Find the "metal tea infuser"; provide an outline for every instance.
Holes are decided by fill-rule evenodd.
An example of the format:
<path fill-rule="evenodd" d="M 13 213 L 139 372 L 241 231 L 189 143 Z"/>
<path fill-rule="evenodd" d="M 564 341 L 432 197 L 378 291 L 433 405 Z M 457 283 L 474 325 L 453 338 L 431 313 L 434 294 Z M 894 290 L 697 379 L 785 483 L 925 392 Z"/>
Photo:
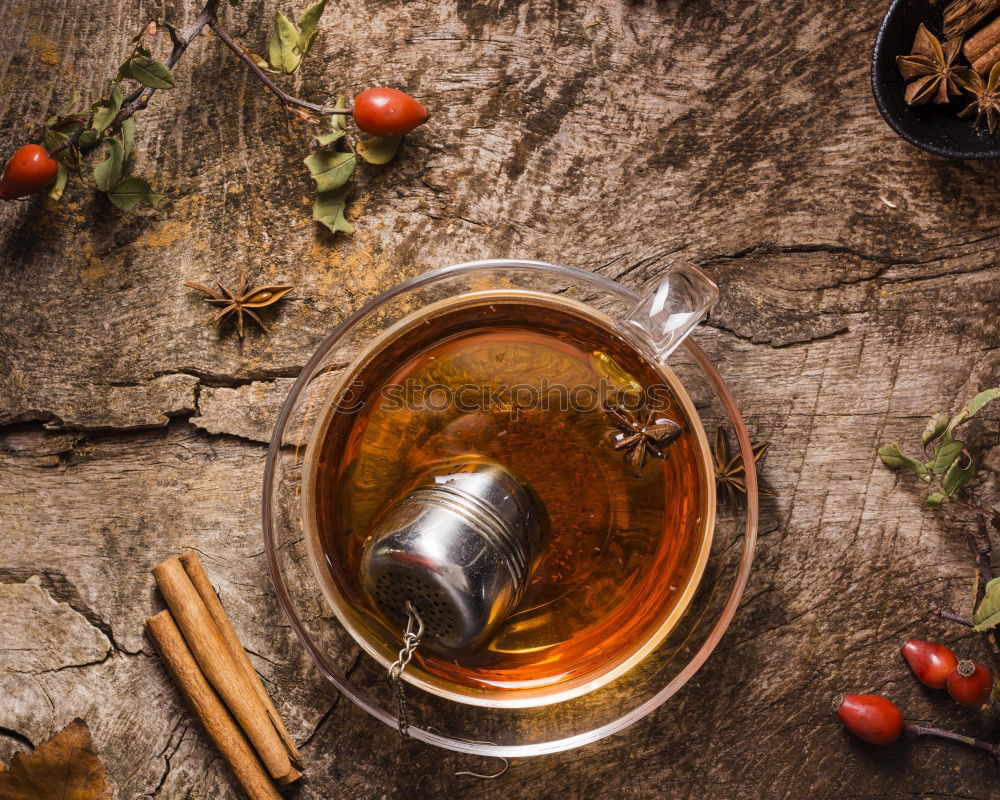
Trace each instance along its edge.
<path fill-rule="evenodd" d="M 523 597 L 530 572 L 543 547 L 548 525 L 543 506 L 527 484 L 498 462 L 486 458 L 468 457 L 442 463 L 429 470 L 402 499 L 388 509 L 376 524 L 362 560 L 362 586 L 372 603 L 390 622 L 404 630 L 403 646 L 388 673 L 399 710 L 399 730 L 405 737 L 408 724 L 400 677 L 419 645 L 445 655 L 476 649 L 489 642 Z"/>

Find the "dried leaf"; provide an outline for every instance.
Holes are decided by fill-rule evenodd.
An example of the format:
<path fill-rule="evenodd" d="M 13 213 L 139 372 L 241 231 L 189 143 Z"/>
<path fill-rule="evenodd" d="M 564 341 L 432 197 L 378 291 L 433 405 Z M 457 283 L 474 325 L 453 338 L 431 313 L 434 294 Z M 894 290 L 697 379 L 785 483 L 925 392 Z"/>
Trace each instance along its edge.
<path fill-rule="evenodd" d="M 923 463 L 904 454 L 897 443 L 894 442 L 881 446 L 878 451 L 878 455 L 886 466 L 895 469 L 906 466 L 919 476 L 925 476 L 928 472 L 928 467 Z"/>
<path fill-rule="evenodd" d="M 925 505 L 929 508 L 938 508 L 943 504 L 947 497 L 943 493 L 934 491 L 925 499 Z"/>
<path fill-rule="evenodd" d="M 93 171 L 93 177 L 98 189 L 108 192 L 121 180 L 124 156 L 124 149 L 122 143 L 118 140 L 113 138 L 108 140 L 109 150 L 108 158 L 96 166 Z"/>
<path fill-rule="evenodd" d="M 112 790 L 106 781 L 105 768 L 94 748 L 90 733 L 84 720 L 76 719 L 30 753 L 18 753 L 13 756 L 6 771 L 0 770 L 0 800 L 112 800 Z"/>
<path fill-rule="evenodd" d="M 154 208 L 158 206 L 162 199 L 162 195 L 154 194 L 148 182 L 141 178 L 129 177 L 121 181 L 108 192 L 108 197 L 115 206 L 122 210 L 127 212 L 131 211 L 142 201 L 148 202 Z"/>
<path fill-rule="evenodd" d="M 174 87 L 174 78 L 169 68 L 164 64 L 151 58 L 147 55 L 138 55 L 127 61 L 128 75 L 146 87 L 157 89 L 168 89 Z"/>
<path fill-rule="evenodd" d="M 130 117 L 122 121 L 121 126 L 121 130 L 124 153 L 124 159 L 128 159 L 132 151 L 135 137 L 135 121 L 134 117 Z"/>
<path fill-rule="evenodd" d="M 67 183 L 69 171 L 68 167 L 63 162 L 58 162 L 57 173 L 56 177 L 48 193 L 49 200 L 58 201 L 62 196 Z"/>
<path fill-rule="evenodd" d="M 120 86 L 116 85 L 111 93 L 111 97 L 100 101 L 93 106 L 90 127 L 100 135 L 114 120 L 120 109 L 124 98 L 124 94 Z"/>
<path fill-rule="evenodd" d="M 989 403 L 1000 397 L 1000 387 L 985 390 L 979 393 L 964 407 L 952 419 L 947 428 L 947 433 L 953 431 L 958 425 L 963 424 Z"/>
<path fill-rule="evenodd" d="M 299 23 L 300 35 L 298 41 L 298 48 L 304 54 L 309 52 L 318 30 L 318 23 L 325 9 L 327 0 L 320 0 L 308 8 L 301 17 Z"/>
<path fill-rule="evenodd" d="M 952 439 L 947 434 L 942 441 L 934 447 L 934 457 L 931 464 L 932 471 L 936 474 L 941 474 L 946 473 L 951 466 L 958 458 L 964 447 L 964 442 Z"/>
<path fill-rule="evenodd" d="M 299 48 L 299 33 L 292 22 L 280 11 L 275 13 L 274 26 L 269 42 L 268 57 L 272 67 L 280 72 L 291 74 L 297 70 L 301 62 L 302 52 Z"/>
<path fill-rule="evenodd" d="M 391 137 L 374 137 L 363 140 L 357 144 L 357 152 L 366 162 L 376 165 L 382 165 L 388 163 L 396 154 L 403 137 L 398 135 Z"/>
<path fill-rule="evenodd" d="M 949 416 L 943 412 L 939 412 L 930 418 L 922 434 L 921 439 L 922 443 L 925 447 L 943 434 L 948 424 Z"/>
<path fill-rule="evenodd" d="M 968 462 L 964 467 L 962 464 L 962 459 L 958 458 L 954 461 L 946 472 L 942 482 L 942 487 L 947 494 L 953 496 L 971 481 L 975 477 L 976 471 L 975 463 L 971 457 L 968 457 Z"/>
<path fill-rule="evenodd" d="M 313 219 L 323 223 L 333 234 L 339 231 L 349 234 L 353 234 L 355 228 L 345 219 L 344 212 L 347 196 L 352 187 L 349 183 L 340 188 L 326 192 L 318 192 L 314 201 L 313 214 Z"/>
<path fill-rule="evenodd" d="M 988 630 L 1000 623 L 1000 578 L 994 578 L 986 584 L 983 597 L 975 611 L 973 618 L 974 630 L 981 631 Z"/>
<path fill-rule="evenodd" d="M 316 183 L 317 192 L 326 192 L 337 189 L 346 184 L 354 172 L 356 165 L 356 156 L 349 152 L 335 152 L 320 150 L 314 152 L 305 158 L 304 162 L 308 168 L 312 177 Z"/>

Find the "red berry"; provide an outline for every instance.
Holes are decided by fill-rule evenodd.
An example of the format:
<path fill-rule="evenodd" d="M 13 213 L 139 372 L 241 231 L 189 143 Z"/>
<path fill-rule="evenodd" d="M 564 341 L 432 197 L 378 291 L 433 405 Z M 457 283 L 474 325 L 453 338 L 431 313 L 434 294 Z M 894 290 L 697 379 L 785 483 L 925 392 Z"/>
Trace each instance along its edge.
<path fill-rule="evenodd" d="M 910 639 L 904 643 L 901 649 L 902 654 L 909 664 L 915 675 L 922 683 L 931 688 L 938 689 L 945 688 L 949 675 L 958 664 L 958 660 L 954 652 L 943 644 L 914 639 Z"/>
<path fill-rule="evenodd" d="M 844 695 L 836 713 L 849 731 L 859 738 L 872 744 L 887 745 L 899 738 L 903 727 L 903 719 L 899 708 L 891 701 L 880 695 Z"/>
<path fill-rule="evenodd" d="M 55 178 L 58 168 L 57 162 L 51 158 L 45 148 L 36 144 L 28 144 L 18 149 L 7 162 L 0 183 L 0 199 L 14 199 L 28 196 L 47 186 Z"/>
<path fill-rule="evenodd" d="M 355 100 L 352 113 L 356 124 L 364 132 L 374 136 L 383 137 L 404 135 L 428 120 L 429 113 L 426 107 L 402 91 L 389 88 L 370 88 L 361 92 Z"/>
<path fill-rule="evenodd" d="M 971 707 L 980 707 L 986 703 L 990 696 L 992 688 L 992 676 L 989 670 L 981 664 L 968 660 L 962 659 L 952 671 L 947 679 L 948 692 L 955 701 L 963 705 Z"/>

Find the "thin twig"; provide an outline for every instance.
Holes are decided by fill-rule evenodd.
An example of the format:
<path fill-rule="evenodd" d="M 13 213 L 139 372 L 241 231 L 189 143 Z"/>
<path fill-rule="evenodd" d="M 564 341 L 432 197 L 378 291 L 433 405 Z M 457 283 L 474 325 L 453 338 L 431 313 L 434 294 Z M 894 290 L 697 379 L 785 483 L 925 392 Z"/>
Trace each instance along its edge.
<path fill-rule="evenodd" d="M 971 619 L 964 617 L 939 609 L 935 609 L 933 612 L 936 616 L 956 623 L 968 627 L 974 627 L 974 623 Z"/>
<path fill-rule="evenodd" d="M 909 733 L 916 736 L 931 736 L 960 742 L 987 752 L 996 757 L 1000 757 L 1000 746 L 994 745 L 987 742 L 950 731 L 908 722 L 904 724 L 904 729 Z"/>
<path fill-rule="evenodd" d="M 343 109 L 327 107 L 297 98 L 287 93 L 274 83 L 271 79 L 253 60 L 246 51 L 220 24 L 213 16 L 209 26 L 219 38 L 255 75 L 284 105 L 302 108 L 323 115 L 349 115 L 354 111 L 350 108 Z"/>
<path fill-rule="evenodd" d="M 195 22 L 179 35 L 171 30 L 172 49 L 165 61 L 167 68 L 173 68 L 189 45 L 214 17 L 219 0 L 208 0 Z M 140 86 L 124 98 L 122 106 L 115 118 L 106 129 L 109 133 L 118 129 L 125 120 L 131 117 L 139 110 L 145 108 L 156 89 Z M 76 146 L 83 134 L 88 128 L 87 124 L 82 124 L 80 128 L 67 140 L 49 152 L 50 156 Z"/>

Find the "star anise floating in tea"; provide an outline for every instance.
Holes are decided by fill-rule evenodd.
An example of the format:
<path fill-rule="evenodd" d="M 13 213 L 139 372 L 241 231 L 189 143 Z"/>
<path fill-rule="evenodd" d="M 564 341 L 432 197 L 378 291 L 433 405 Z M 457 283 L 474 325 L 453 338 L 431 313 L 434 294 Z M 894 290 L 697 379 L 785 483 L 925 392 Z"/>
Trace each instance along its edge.
<path fill-rule="evenodd" d="M 746 473 L 742 455 L 738 451 L 732 458 L 729 453 L 729 443 L 728 436 L 721 427 L 717 429 L 712 453 L 715 476 L 718 488 L 725 496 L 729 503 L 735 501 L 740 494 L 746 494 Z M 752 449 L 755 465 L 763 456 L 771 444 L 766 441 L 759 443 L 752 443 Z M 761 494 L 769 494 L 762 490 Z"/>
<path fill-rule="evenodd" d="M 993 133 L 1000 121 L 1000 62 L 996 63 L 991 70 L 988 78 L 985 82 L 977 73 L 973 73 L 972 86 L 970 90 L 977 98 L 960 113 L 960 117 L 976 116 L 975 123 L 979 125 L 984 123 L 989 132 Z"/>
<path fill-rule="evenodd" d="M 264 333 L 268 333 L 268 329 L 254 309 L 262 309 L 279 301 L 294 287 L 290 285 L 267 285 L 250 288 L 247 280 L 243 278 L 237 290 L 233 291 L 216 282 L 218 291 L 208 286 L 187 280 L 184 285 L 202 292 L 207 295 L 206 302 L 221 307 L 212 322 L 218 322 L 230 314 L 236 314 L 239 337 L 243 337 L 244 327 L 243 318 L 245 314 L 256 323 Z"/>
<path fill-rule="evenodd" d="M 961 48 L 961 37 L 950 38 L 943 44 L 921 23 L 916 35 L 911 54 L 897 57 L 897 64 L 906 83 L 905 98 L 908 105 L 921 105 L 929 102 L 948 103 L 951 95 L 959 95 L 963 89 L 971 91 L 973 71 L 970 67 L 956 64 Z"/>
<path fill-rule="evenodd" d="M 607 434 L 607 441 L 615 451 L 624 451 L 624 458 L 627 469 L 632 476 L 639 477 L 649 455 L 661 459 L 666 457 L 666 448 L 681 437 L 683 429 L 678 423 L 665 416 L 662 411 L 648 406 L 634 410 L 615 402 L 607 402 L 604 409 L 618 429 Z"/>

